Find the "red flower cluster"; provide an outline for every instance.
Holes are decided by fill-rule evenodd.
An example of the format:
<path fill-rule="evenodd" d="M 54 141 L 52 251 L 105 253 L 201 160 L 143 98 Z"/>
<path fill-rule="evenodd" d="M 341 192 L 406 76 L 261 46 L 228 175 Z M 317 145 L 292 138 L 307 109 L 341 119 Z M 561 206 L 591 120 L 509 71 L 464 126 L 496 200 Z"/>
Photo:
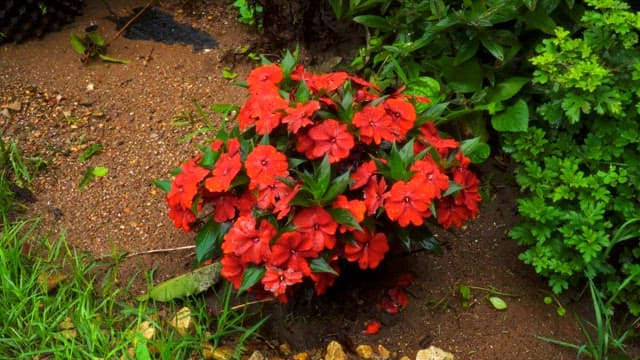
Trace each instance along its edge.
<path fill-rule="evenodd" d="M 390 250 L 390 242 L 398 240 L 394 227 L 419 227 L 433 218 L 444 227 L 460 226 L 463 221 L 478 215 L 481 197 L 478 192 L 479 180 L 469 168 L 469 159 L 462 154 L 458 141 L 440 136 L 434 124 L 416 114 L 415 101 L 429 101 L 400 94 L 383 95 L 374 84 L 342 72 L 314 75 L 299 65 L 289 68 L 271 63 L 253 70 L 247 80 L 249 97 L 237 114 L 238 125 L 235 131 L 218 137 L 206 151 L 184 163 L 172 182 L 167 198 L 169 216 L 177 227 L 189 231 L 196 227 L 197 220 L 227 223 L 222 234 L 218 234 L 223 276 L 235 287 L 270 293 L 285 302 L 292 288 L 307 279 L 314 283 L 317 294 L 323 294 L 340 272 L 339 259 L 357 263 L 361 269 L 375 269 Z M 393 304 L 406 305 L 401 291 L 387 296 Z"/>

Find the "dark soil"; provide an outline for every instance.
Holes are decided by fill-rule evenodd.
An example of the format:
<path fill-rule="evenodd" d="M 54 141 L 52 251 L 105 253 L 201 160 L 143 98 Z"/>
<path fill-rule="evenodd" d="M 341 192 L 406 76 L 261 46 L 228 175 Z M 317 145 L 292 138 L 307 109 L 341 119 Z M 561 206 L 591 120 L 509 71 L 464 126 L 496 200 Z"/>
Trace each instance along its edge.
<path fill-rule="evenodd" d="M 110 44 L 108 55 L 133 60 L 130 64 L 113 64 L 97 61 L 84 65 L 68 43 L 71 32 L 81 33 L 90 23 L 98 24 L 98 31 L 110 40 L 118 31 L 102 1 L 88 1 L 82 16 L 71 26 L 38 40 L 0 46 L 0 127 L 4 138 L 18 140 L 26 155 L 47 158 L 49 165 L 33 186 L 37 201 L 30 206 L 30 215 L 38 215 L 51 240 L 63 235 L 76 248 L 99 256 L 122 250 L 133 252 L 193 245 L 195 236 L 172 227 L 163 195 L 150 181 L 168 177 L 168 172 L 193 153 L 203 136 L 182 143 L 179 139 L 204 125 L 195 112 L 193 101 L 207 106 L 219 103 L 242 104 L 246 92 L 221 76 L 226 66 L 243 80 L 254 65 L 245 61 L 240 49 L 255 45 L 257 37 L 235 21 L 235 12 L 226 2 L 210 1 L 187 11 L 177 2 L 164 2 L 162 10 L 208 34 L 217 42 L 218 47 L 196 52 L 188 45 L 118 38 Z M 288 343 L 295 352 L 308 351 L 315 354 L 331 340 L 338 340 L 350 352 L 359 344 L 383 345 L 397 357 L 404 355 L 414 358 L 416 351 L 432 344 L 455 354 L 457 359 L 574 359 L 577 353 L 536 339 L 536 334 L 577 343 L 584 341 L 571 313 L 590 316 L 590 305 L 586 299 L 574 305 L 567 295 L 559 298 L 568 308 L 567 316 L 557 316 L 555 307 L 542 302 L 548 291 L 544 280 L 537 277 L 532 268 L 516 259 L 522 249 L 506 236 L 509 229 L 517 220 L 515 200 L 518 195 L 508 171 L 489 163 L 481 169 L 485 198 L 480 216 L 460 229 L 449 232 L 437 231 L 437 238 L 443 245 L 442 256 L 424 252 L 392 257 L 375 272 L 348 274 L 325 297 L 305 299 L 288 305 L 269 305 L 265 310 L 273 315 L 264 331 L 263 351 L 273 355 L 278 344 Z M 123 283 L 138 275 L 133 291 L 144 291 L 145 281 L 140 274 L 156 268 L 155 281 L 162 281 L 193 268 L 194 258 L 192 250 L 137 256 L 122 264 Z M 398 274 L 413 273 L 414 279 L 408 289 L 410 304 L 396 315 L 386 314 L 377 307 L 387 290 L 394 287 Z M 472 306 L 463 308 L 457 288 L 461 285 L 492 288 L 515 296 L 502 296 L 509 308 L 497 312 L 485 298 L 486 292 L 474 289 Z M 78 185 L 88 166 L 106 166 L 110 173 L 80 190 Z M 109 5 L 118 16 L 128 16 L 145 1 L 110 1 Z M 84 163 L 78 157 L 91 144 L 101 144 L 104 150 Z M 363 335 L 366 321 L 379 320 L 383 325 L 378 335 Z"/>

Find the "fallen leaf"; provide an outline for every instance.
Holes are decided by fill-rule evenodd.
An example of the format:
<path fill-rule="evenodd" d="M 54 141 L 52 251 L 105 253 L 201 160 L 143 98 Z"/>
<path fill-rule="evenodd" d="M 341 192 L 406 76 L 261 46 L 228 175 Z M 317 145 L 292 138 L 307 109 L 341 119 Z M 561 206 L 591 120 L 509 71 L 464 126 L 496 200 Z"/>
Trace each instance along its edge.
<path fill-rule="evenodd" d="M 500 298 L 496 296 L 492 296 L 488 298 L 493 307 L 497 310 L 505 310 L 507 309 L 507 305 L 505 301 Z"/>
<path fill-rule="evenodd" d="M 159 284 L 154 287 L 146 294 L 138 298 L 139 302 L 150 299 L 163 302 L 200 293 L 206 290 L 219 281 L 220 275 L 221 264 L 217 262 L 210 265 L 204 266 L 187 273 L 168 280 Z"/>

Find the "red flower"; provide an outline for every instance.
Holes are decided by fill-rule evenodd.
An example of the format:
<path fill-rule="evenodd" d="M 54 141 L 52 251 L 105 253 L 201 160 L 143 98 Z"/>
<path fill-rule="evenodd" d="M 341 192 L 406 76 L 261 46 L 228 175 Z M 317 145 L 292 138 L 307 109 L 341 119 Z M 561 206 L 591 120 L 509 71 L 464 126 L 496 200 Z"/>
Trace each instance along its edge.
<path fill-rule="evenodd" d="M 266 185 L 258 184 L 258 196 L 257 203 L 258 207 L 265 210 L 272 208 L 273 213 L 277 214 L 277 219 L 279 220 L 285 217 L 289 213 L 290 209 L 289 203 L 296 195 L 300 188 L 298 184 L 292 188 L 283 182 L 278 181 L 272 184 Z"/>
<path fill-rule="evenodd" d="M 430 216 L 429 206 L 434 198 L 430 196 L 430 192 L 426 187 L 421 178 L 413 178 L 407 182 L 398 181 L 392 185 L 391 190 L 383 195 L 385 211 L 389 219 L 395 221 L 397 220 L 400 226 L 405 227 L 411 223 L 414 225 L 419 226 L 423 224 L 423 218 Z"/>
<path fill-rule="evenodd" d="M 245 191 L 237 200 L 235 204 L 236 207 L 240 216 L 248 216 L 252 214 L 253 208 L 257 205 L 257 200 L 254 194 L 249 191 Z"/>
<path fill-rule="evenodd" d="M 327 211 L 321 206 L 302 208 L 294 217 L 293 222 L 299 232 L 311 239 L 313 243 L 313 251 L 319 252 L 326 248 L 331 250 L 335 246 L 336 240 L 335 235 L 338 225 Z"/>
<path fill-rule="evenodd" d="M 192 212 L 190 208 L 185 209 L 179 205 L 174 207 L 170 207 L 169 212 L 169 218 L 173 221 L 175 228 L 181 228 L 187 232 L 191 230 L 191 225 L 196 219 L 196 215 Z"/>
<path fill-rule="evenodd" d="M 236 197 L 228 193 L 222 193 L 221 195 L 215 196 L 213 200 L 214 208 L 214 220 L 219 223 L 231 220 L 235 217 L 235 206 L 237 201 Z"/>
<path fill-rule="evenodd" d="M 246 266 L 246 264 L 242 261 L 240 257 L 232 253 L 224 255 L 220 261 L 222 265 L 220 274 L 226 279 L 233 285 L 235 289 L 239 289 L 242 283 L 242 280 Z"/>
<path fill-rule="evenodd" d="M 314 142 L 313 147 L 305 152 L 309 159 L 313 159 L 322 158 L 325 154 L 329 154 L 329 163 L 335 163 L 349 156 L 349 152 L 355 145 L 353 136 L 348 130 L 347 125 L 336 120 L 328 119 L 310 129 L 307 134 Z"/>
<path fill-rule="evenodd" d="M 271 254 L 269 245 L 272 238 L 276 235 L 277 231 L 274 226 L 264 219 L 256 230 L 256 219 L 250 216 L 242 216 L 237 219 L 233 225 L 225 235 L 222 247 L 223 252 L 226 254 L 232 253 L 240 257 L 243 262 L 247 263 L 249 262 L 259 264 L 269 259 Z"/>
<path fill-rule="evenodd" d="M 339 208 L 348 210 L 352 215 L 357 223 L 361 223 L 364 219 L 365 213 L 367 209 L 364 201 L 355 199 L 350 200 L 344 195 L 338 195 L 333 203 L 333 208 Z M 339 232 L 342 233 L 353 230 L 353 228 L 349 226 L 345 225 L 339 225 Z"/>
<path fill-rule="evenodd" d="M 305 104 L 299 103 L 293 108 L 288 108 L 285 110 L 287 115 L 282 118 L 282 123 L 287 124 L 289 131 L 295 134 L 302 128 L 308 125 L 314 124 L 311 118 L 316 111 L 320 109 L 320 103 L 316 100 L 311 100 Z"/>
<path fill-rule="evenodd" d="M 267 91 L 271 91 L 275 90 L 277 93 L 277 85 L 283 78 L 283 74 L 280 65 L 276 64 L 269 65 L 264 65 L 252 70 L 247 79 L 247 83 L 249 86 L 249 91 L 253 94 L 259 94 Z"/>
<path fill-rule="evenodd" d="M 296 149 L 299 153 L 303 153 L 308 157 L 309 157 L 313 148 L 314 144 L 314 140 L 309 137 L 306 132 L 307 131 L 301 131 L 296 134 L 297 143 L 296 141 Z M 308 155 L 306 154 L 309 153 Z"/>
<path fill-rule="evenodd" d="M 344 251 L 346 259 L 351 262 L 358 261 L 358 264 L 361 269 L 375 269 L 383 259 L 385 254 L 389 249 L 387 238 L 384 233 L 377 233 L 372 236 L 368 230 L 363 231 L 353 231 L 355 242 L 345 244 Z"/>
<path fill-rule="evenodd" d="M 471 163 L 471 160 L 462 153 L 462 151 L 460 151 L 456 153 L 456 160 L 458 160 L 459 166 L 459 167 L 463 168 L 467 168 Z"/>
<path fill-rule="evenodd" d="M 288 176 L 288 164 L 286 155 L 280 152 L 274 147 L 270 145 L 257 145 L 247 157 L 245 164 L 247 174 L 251 181 L 249 185 L 249 189 L 254 189 L 259 184 L 263 185 L 272 184 L 278 181 L 276 177 L 284 177 Z"/>
<path fill-rule="evenodd" d="M 449 150 L 457 148 L 459 144 L 455 139 L 445 139 L 439 136 L 438 131 L 435 126 L 434 122 L 427 122 L 420 127 L 421 135 L 417 136 L 420 141 L 415 142 L 414 148 L 414 152 L 418 153 L 424 150 L 425 146 L 420 143 L 425 142 L 432 146 L 441 156 L 446 156 Z"/>
<path fill-rule="evenodd" d="M 295 71 L 292 73 L 291 78 L 296 81 L 305 81 L 308 88 L 312 93 L 317 94 L 321 92 L 321 91 L 330 92 L 335 90 L 342 86 L 349 76 L 346 72 L 336 72 L 325 74 L 316 74 L 305 72 L 302 65 L 298 65 Z"/>
<path fill-rule="evenodd" d="M 375 84 L 359 77 L 355 76 L 350 76 L 349 79 L 354 83 L 364 88 L 369 88 L 373 89 L 380 92 L 380 88 Z"/>
<path fill-rule="evenodd" d="M 379 182 L 375 177 L 371 177 L 369 181 L 366 188 L 364 190 L 364 200 L 365 206 L 367 210 L 367 215 L 372 215 L 376 213 L 379 208 L 383 205 L 383 195 L 387 188 L 386 181 L 384 177 L 380 177 Z"/>
<path fill-rule="evenodd" d="M 331 273 L 325 272 L 311 272 L 310 276 L 314 283 L 314 288 L 317 295 L 321 295 L 325 294 L 327 289 L 334 284 L 337 275 Z M 330 263 L 330 265 L 337 273 L 339 270 L 338 266 L 334 263 Z"/>
<path fill-rule="evenodd" d="M 455 200 L 456 204 L 465 206 L 470 212 L 470 217 L 475 217 L 479 212 L 479 204 L 482 199 L 479 190 L 480 181 L 472 171 L 464 168 L 456 167 L 453 171 L 453 181 L 465 187 L 455 195 Z"/>
<path fill-rule="evenodd" d="M 421 179 L 425 187 L 424 189 L 427 193 L 427 196 L 431 198 L 438 198 L 441 196 L 442 192 L 449 188 L 449 178 L 435 162 L 431 157 L 426 157 L 421 160 L 417 160 L 410 168 L 411 171 L 415 171 L 414 178 Z"/>
<path fill-rule="evenodd" d="M 401 288 L 395 288 L 388 290 L 386 295 L 378 306 L 388 313 L 392 314 L 396 314 L 405 307 L 409 305 L 409 300 L 405 290 Z"/>
<path fill-rule="evenodd" d="M 463 222 L 471 217 L 471 213 L 465 206 L 456 204 L 454 197 L 450 196 L 442 199 L 437 203 L 437 221 L 442 225 L 444 229 L 447 229 L 454 225 L 457 227 L 461 226 Z"/>
<path fill-rule="evenodd" d="M 255 125 L 257 133 L 261 135 L 268 134 L 280 124 L 284 111 L 288 106 L 288 102 L 276 93 L 274 94 L 258 94 L 250 96 L 240 110 L 237 117 L 240 130 L 244 130 L 249 127 Z"/>
<path fill-rule="evenodd" d="M 267 266 L 265 276 L 261 279 L 265 290 L 271 292 L 277 296 L 284 295 L 287 289 L 287 287 L 302 282 L 303 274 L 302 272 L 289 268 L 285 270 L 281 268 L 272 266 Z"/>
<path fill-rule="evenodd" d="M 273 210 L 274 213 L 277 214 L 277 221 L 282 219 L 289 214 L 291 208 L 290 203 L 296 195 L 301 188 L 301 184 L 296 184 L 292 190 L 291 188 L 287 195 L 278 199 Z"/>
<path fill-rule="evenodd" d="M 212 171 L 212 176 L 205 181 L 205 185 L 206 189 L 212 192 L 218 192 L 227 191 L 229 188 L 231 183 L 239 172 L 242 166 L 240 154 L 239 152 L 232 156 L 232 155 L 225 153 L 220 156 Z"/>
<path fill-rule="evenodd" d="M 367 322 L 365 330 L 363 330 L 363 334 L 368 335 L 373 335 L 377 334 L 380 330 L 381 329 L 381 325 L 379 321 L 371 321 Z"/>
<path fill-rule="evenodd" d="M 377 172 L 377 164 L 372 160 L 363 163 L 357 168 L 355 172 L 351 174 L 351 178 L 354 182 L 350 185 L 350 189 L 354 190 L 364 186 L 368 183 L 370 178 Z"/>
<path fill-rule="evenodd" d="M 270 264 L 284 268 L 289 268 L 301 272 L 306 276 L 310 275 L 311 270 L 308 263 L 307 258 L 314 258 L 318 256 L 318 252 L 313 251 L 313 244 L 310 238 L 304 236 L 300 233 L 295 231 L 283 233 L 272 246 L 272 254 L 270 260 Z"/>
<path fill-rule="evenodd" d="M 198 158 L 191 158 L 191 159 L 182 164 L 180 174 L 176 175 L 171 185 L 171 189 L 167 196 L 167 201 L 170 207 L 175 207 L 179 205 L 184 209 L 191 209 L 193 200 L 198 190 L 198 184 L 209 174 L 209 170 L 201 167 L 195 163 L 200 160 Z"/>
<path fill-rule="evenodd" d="M 388 98 L 382 103 L 386 112 L 391 118 L 394 125 L 400 130 L 399 132 L 403 138 L 409 130 L 413 128 L 416 118 L 416 114 L 414 106 L 412 104 L 400 99 L 394 98 Z"/>
<path fill-rule="evenodd" d="M 384 140 L 391 141 L 395 141 L 396 137 L 392 129 L 394 125 L 391 115 L 389 116 L 382 105 L 376 106 L 366 106 L 360 111 L 353 116 L 352 124 L 359 129 L 360 138 L 363 143 L 370 144 L 373 142 L 378 145 Z"/>

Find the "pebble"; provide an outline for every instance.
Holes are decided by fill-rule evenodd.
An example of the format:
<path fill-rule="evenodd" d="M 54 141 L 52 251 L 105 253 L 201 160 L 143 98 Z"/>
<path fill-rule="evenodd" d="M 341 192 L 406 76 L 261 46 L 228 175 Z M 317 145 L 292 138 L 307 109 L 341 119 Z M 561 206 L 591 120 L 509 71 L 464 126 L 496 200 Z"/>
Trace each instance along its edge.
<path fill-rule="evenodd" d="M 387 349 L 382 345 L 378 345 L 377 350 L 379 357 L 382 360 L 388 360 L 391 356 L 391 354 L 389 350 Z"/>
<path fill-rule="evenodd" d="M 22 105 L 20 101 L 17 100 L 13 102 L 8 104 L 6 107 L 7 108 L 14 111 L 20 111 L 22 107 Z"/>
<path fill-rule="evenodd" d="M 294 355 L 293 356 L 293 360 L 308 360 L 309 358 L 309 354 L 305 352 L 301 352 L 303 353 L 298 353 Z"/>
<path fill-rule="evenodd" d="M 264 360 L 265 358 L 265 357 L 259 350 L 255 350 L 251 355 L 248 360 Z"/>
<path fill-rule="evenodd" d="M 367 345 L 358 345 L 356 348 L 356 352 L 360 358 L 367 360 L 371 358 L 373 355 L 373 350 L 371 346 Z"/>
<path fill-rule="evenodd" d="M 290 345 L 286 343 L 282 343 L 284 344 L 279 345 L 279 349 L 280 353 L 284 356 L 289 356 L 293 353 L 292 352 Z"/>
<path fill-rule="evenodd" d="M 416 360 L 454 360 L 454 355 L 441 349 L 434 346 L 430 346 L 429 348 L 425 349 L 419 350 L 416 356 Z"/>
<path fill-rule="evenodd" d="M 328 344 L 327 348 L 326 353 L 324 360 L 347 360 L 346 355 L 341 345 L 341 344 L 336 341 L 332 341 Z"/>

